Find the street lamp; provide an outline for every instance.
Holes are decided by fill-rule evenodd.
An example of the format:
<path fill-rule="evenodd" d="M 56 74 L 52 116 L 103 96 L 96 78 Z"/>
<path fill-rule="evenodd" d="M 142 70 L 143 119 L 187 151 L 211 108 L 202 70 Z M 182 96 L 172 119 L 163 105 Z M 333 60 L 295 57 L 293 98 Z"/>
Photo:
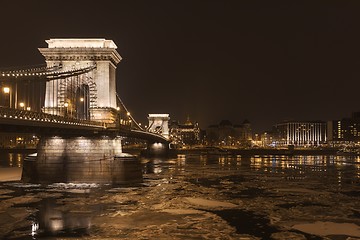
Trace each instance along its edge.
<path fill-rule="evenodd" d="M 20 102 L 19 105 L 22 109 L 23 108 L 24 111 L 25 109 L 25 104 L 22 102 Z"/>
<path fill-rule="evenodd" d="M 83 101 L 85 100 L 84 97 L 81 97 L 80 100 L 81 104 L 80 107 L 82 107 L 82 118 L 85 119 L 86 119 L 86 103 Z"/>
<path fill-rule="evenodd" d="M 31 107 L 27 107 L 26 110 L 29 111 L 31 110 Z"/>
<path fill-rule="evenodd" d="M 66 101 L 64 104 L 65 109 L 66 107 L 65 112 L 65 117 L 67 117 L 68 111 L 68 107 L 69 105 Z"/>
<path fill-rule="evenodd" d="M 3 91 L 5 94 L 9 94 L 9 108 L 13 107 L 12 106 L 12 100 L 11 91 L 9 87 L 3 87 Z"/>
<path fill-rule="evenodd" d="M 3 90 L 3 92 L 7 94 L 10 93 L 10 88 L 8 87 L 4 87 Z"/>

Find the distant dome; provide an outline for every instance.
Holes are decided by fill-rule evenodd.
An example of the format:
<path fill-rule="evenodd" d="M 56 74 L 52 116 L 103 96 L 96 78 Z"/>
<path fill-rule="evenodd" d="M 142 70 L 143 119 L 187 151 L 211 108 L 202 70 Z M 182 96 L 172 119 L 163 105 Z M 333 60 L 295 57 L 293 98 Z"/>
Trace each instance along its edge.
<path fill-rule="evenodd" d="M 190 117 L 188 116 L 186 121 L 185 124 L 186 125 L 188 126 L 193 125 L 191 121 L 190 122 Z"/>
<path fill-rule="evenodd" d="M 224 126 L 222 127 L 227 126 L 232 126 L 232 123 L 228 120 L 222 120 L 219 125 L 220 126 Z"/>

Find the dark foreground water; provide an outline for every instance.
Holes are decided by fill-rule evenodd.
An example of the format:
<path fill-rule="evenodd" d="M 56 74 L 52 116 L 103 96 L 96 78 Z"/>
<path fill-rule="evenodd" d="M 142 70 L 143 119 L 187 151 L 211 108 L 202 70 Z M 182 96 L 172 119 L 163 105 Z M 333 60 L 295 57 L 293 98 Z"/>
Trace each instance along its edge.
<path fill-rule="evenodd" d="M 340 156 L 257 156 L 253 157 L 196 155 L 180 155 L 172 159 L 142 159 L 144 178 L 143 184 L 128 186 L 112 186 L 108 185 L 59 183 L 48 185 L 24 184 L 20 182 L 10 182 L 0 183 L 0 239 L 194 239 L 349 239 L 360 239 L 360 158 Z M 10 162 L 9 155 L 1 155 L 0 167 L 21 167 L 23 155 L 12 155 Z"/>

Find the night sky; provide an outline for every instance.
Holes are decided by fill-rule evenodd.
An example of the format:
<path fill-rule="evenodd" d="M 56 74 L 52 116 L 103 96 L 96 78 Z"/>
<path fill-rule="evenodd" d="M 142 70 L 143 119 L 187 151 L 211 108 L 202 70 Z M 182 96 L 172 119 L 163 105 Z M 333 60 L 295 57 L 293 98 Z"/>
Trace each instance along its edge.
<path fill-rule="evenodd" d="M 45 63 L 37 48 L 47 46 L 44 40 L 52 38 L 104 38 L 113 40 L 118 46 L 118 51 L 123 58 L 117 69 L 117 87 L 122 99 L 136 119 L 144 123 L 148 113 L 170 113 L 171 119 L 185 121 L 188 115 L 203 128 L 227 118 L 236 125 L 247 118 L 256 131 L 270 129 L 273 124 L 286 120 L 330 120 L 350 116 L 352 111 L 360 111 L 360 1 L 279 1 L 169 0 L 124 1 L 120 0 L 92 1 L 2 0 L 0 5 L 1 38 L 0 43 L 0 67 L 31 65 Z"/>

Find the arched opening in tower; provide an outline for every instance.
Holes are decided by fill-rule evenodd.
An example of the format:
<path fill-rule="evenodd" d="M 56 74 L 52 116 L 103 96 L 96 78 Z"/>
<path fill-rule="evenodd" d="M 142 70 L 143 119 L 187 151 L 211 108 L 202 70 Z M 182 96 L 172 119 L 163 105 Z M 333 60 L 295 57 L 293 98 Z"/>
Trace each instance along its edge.
<path fill-rule="evenodd" d="M 89 87 L 87 84 L 83 84 L 79 86 L 76 91 L 76 114 L 78 119 L 90 120 L 90 113 L 89 109 L 90 105 L 90 94 Z"/>

